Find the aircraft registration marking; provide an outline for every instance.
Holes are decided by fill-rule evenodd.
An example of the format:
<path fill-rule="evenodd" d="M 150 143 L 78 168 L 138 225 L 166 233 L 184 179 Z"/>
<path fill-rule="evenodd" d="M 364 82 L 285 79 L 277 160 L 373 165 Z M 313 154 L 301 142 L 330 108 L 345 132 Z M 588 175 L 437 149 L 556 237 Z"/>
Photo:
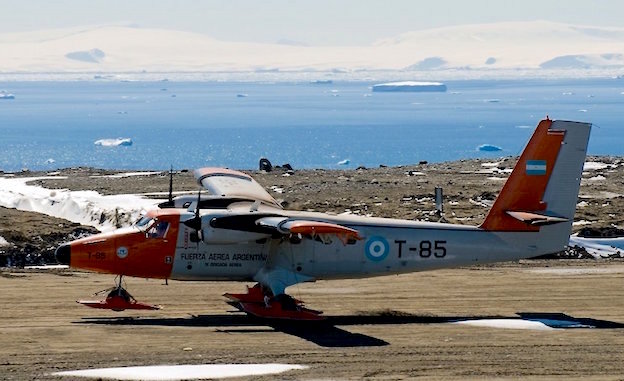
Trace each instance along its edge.
<path fill-rule="evenodd" d="M 407 240 L 396 240 L 394 241 L 398 246 L 398 258 L 402 257 L 404 249 L 404 245 L 410 252 L 414 252 L 418 254 L 421 258 L 428 258 L 432 257 L 437 258 L 444 258 L 447 253 L 446 245 L 447 241 L 443 240 L 434 240 L 436 241 L 424 240 L 420 241 L 417 246 L 407 246 Z"/>

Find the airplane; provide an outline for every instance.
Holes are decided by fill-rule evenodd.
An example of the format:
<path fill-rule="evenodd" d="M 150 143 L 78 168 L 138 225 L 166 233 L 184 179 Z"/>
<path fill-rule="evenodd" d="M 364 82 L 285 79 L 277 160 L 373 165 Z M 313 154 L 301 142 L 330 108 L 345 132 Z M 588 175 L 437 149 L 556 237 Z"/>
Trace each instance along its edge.
<path fill-rule="evenodd" d="M 235 170 L 219 168 L 200 168 L 193 173 L 201 187 L 196 202 L 188 197 L 170 202 L 162 208 L 151 210 L 132 226 L 79 239 L 61 246 L 55 251 L 58 262 L 74 268 L 118 275 L 119 283 L 104 300 L 78 302 L 93 307 L 117 310 L 130 309 L 154 309 L 159 307 L 138 302 L 122 288 L 122 276 L 193 281 L 232 281 L 257 282 L 246 293 L 225 294 L 230 304 L 247 314 L 269 319 L 322 320 L 322 312 L 306 308 L 303 302 L 286 294 L 287 287 L 303 282 L 338 279 L 362 278 L 523 259 L 562 251 L 569 240 L 592 123 L 555 120 L 541 120 L 483 222 L 478 226 L 286 210 L 259 184 L 249 175 Z M 211 195 L 201 197 L 202 186 Z"/>

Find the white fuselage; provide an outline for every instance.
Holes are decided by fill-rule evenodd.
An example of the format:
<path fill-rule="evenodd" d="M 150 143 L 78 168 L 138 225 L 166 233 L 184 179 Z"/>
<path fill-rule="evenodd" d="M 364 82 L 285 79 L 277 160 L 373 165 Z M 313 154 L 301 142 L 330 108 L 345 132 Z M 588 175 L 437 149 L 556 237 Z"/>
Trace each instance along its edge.
<path fill-rule="evenodd" d="M 180 224 L 171 278 L 182 280 L 253 280 L 263 267 L 280 268 L 300 275 L 302 280 L 356 278 L 429 270 L 433 269 L 512 260 L 536 256 L 559 250 L 555 248 L 539 246 L 537 238 L 540 232 L 492 232 L 469 226 L 354 216 L 334 216 L 318 213 L 283 211 L 279 214 L 299 219 L 321 221 L 339 224 L 357 230 L 364 239 L 345 243 L 334 235 L 295 240 L 253 232 L 211 228 L 208 223 L 204 223 L 204 242 L 196 243 L 190 241 L 192 229 Z M 203 210 L 202 221 L 209 221 L 213 218 L 240 213 L 232 210 Z M 211 242 L 210 237 L 218 237 L 218 242 Z M 242 240 L 245 234 L 249 240 Z M 226 242 L 229 236 L 232 243 Z"/>

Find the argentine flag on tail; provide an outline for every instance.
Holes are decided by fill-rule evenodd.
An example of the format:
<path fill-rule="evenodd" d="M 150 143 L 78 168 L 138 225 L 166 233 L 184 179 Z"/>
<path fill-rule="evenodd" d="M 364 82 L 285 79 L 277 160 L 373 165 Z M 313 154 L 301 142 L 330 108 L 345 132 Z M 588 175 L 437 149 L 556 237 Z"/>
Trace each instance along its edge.
<path fill-rule="evenodd" d="M 545 175 L 547 170 L 547 165 L 546 160 L 527 160 L 526 165 L 526 174 L 529 175 Z"/>

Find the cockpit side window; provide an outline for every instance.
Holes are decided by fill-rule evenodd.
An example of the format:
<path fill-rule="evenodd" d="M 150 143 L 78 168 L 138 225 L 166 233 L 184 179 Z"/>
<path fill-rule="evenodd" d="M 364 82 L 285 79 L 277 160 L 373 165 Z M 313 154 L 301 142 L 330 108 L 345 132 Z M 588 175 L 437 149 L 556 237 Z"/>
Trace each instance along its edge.
<path fill-rule="evenodd" d="M 145 216 L 142 216 L 135 224 L 135 226 L 144 231 L 149 228 L 152 223 L 153 219 L 153 218 Z"/>
<path fill-rule="evenodd" d="M 165 221 L 158 221 L 148 230 L 147 235 L 150 238 L 164 238 L 166 235 L 169 225 L 169 223 Z"/>

